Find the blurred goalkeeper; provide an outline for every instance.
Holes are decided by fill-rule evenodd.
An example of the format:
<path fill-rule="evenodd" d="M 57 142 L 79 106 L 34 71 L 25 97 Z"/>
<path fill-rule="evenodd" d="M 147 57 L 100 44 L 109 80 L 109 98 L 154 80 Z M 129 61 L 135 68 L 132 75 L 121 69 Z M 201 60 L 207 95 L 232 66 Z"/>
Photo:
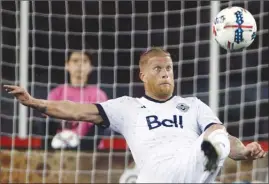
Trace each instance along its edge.
<path fill-rule="evenodd" d="M 83 51 L 74 51 L 69 53 L 68 52 L 68 57 L 65 63 L 65 68 L 69 75 L 69 80 L 70 80 L 68 84 L 61 85 L 55 88 L 49 93 L 48 98 L 50 100 L 60 101 L 61 100 L 68 100 L 76 102 L 87 103 L 94 103 L 106 101 L 107 97 L 106 93 L 96 86 L 94 85 L 88 85 L 88 79 L 92 71 L 92 57 L 90 53 Z M 66 131 L 70 130 L 81 138 L 85 136 L 93 137 L 95 134 L 95 129 L 92 123 L 84 122 L 80 123 L 76 121 L 62 121 L 62 126 L 58 128 L 59 123 L 54 123 L 50 126 L 50 135 L 55 135 L 56 138 L 61 136 L 61 132 L 63 133 Z M 83 150 L 92 150 L 94 146 L 94 140 L 85 139 L 81 139 L 80 144 L 80 148 Z M 55 144 L 56 148 L 66 147 L 65 141 L 60 141 Z M 102 134 L 100 130 L 98 128 L 98 134 Z M 75 143 L 73 147 L 79 146 Z M 97 144 L 101 141 L 98 139 Z"/>
<path fill-rule="evenodd" d="M 145 96 L 138 98 L 134 98 L 125 96 L 97 104 L 81 104 L 68 101 L 54 101 L 38 99 L 32 97 L 22 88 L 15 86 L 5 85 L 6 90 L 17 98 L 19 102 L 25 105 L 38 110 L 49 115 L 60 119 L 80 121 L 89 121 L 101 126 L 106 127 L 110 126 L 113 130 L 122 134 L 127 141 L 139 171 L 137 183 L 209 183 L 214 181 L 224 161 L 228 156 L 235 160 L 257 159 L 265 157 L 266 154 L 259 144 L 254 142 L 244 146 L 241 141 L 227 133 L 225 128 L 209 107 L 201 101 L 195 97 L 185 98 L 173 95 L 174 87 L 173 64 L 169 53 L 159 48 L 153 48 L 141 55 L 139 63 L 140 71 L 140 79 L 144 82 Z"/>

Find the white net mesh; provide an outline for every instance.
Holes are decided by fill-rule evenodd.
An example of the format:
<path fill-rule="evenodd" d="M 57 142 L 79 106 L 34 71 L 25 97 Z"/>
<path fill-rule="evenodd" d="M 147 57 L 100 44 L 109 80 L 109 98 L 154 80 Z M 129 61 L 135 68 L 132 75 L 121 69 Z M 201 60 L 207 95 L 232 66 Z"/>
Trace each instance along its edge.
<path fill-rule="evenodd" d="M 179 1 L 88 1 L 66 1 L 58 2 L 50 1 L 46 2 L 32 1 L 30 5 L 29 22 L 29 90 L 34 97 L 41 98 L 47 98 L 48 93 L 55 87 L 69 81 L 67 73 L 64 69 L 64 63 L 70 50 L 90 49 L 93 54 L 94 70 L 89 79 L 89 83 L 96 84 L 105 91 L 110 99 L 125 95 L 134 96 L 143 96 L 143 89 L 138 77 L 138 59 L 142 51 L 151 46 L 162 46 L 171 53 L 175 62 L 176 93 L 185 96 L 195 95 L 208 105 L 209 87 L 209 49 L 211 24 L 210 9 L 210 2 L 201 1 L 197 2 Z M 98 150 L 96 142 L 104 136 L 97 135 L 98 129 L 93 130 L 97 136 L 86 136 L 82 138 L 86 141 L 94 140 L 92 148 L 80 146 L 74 150 L 59 150 L 55 152 L 51 150 L 49 138 L 54 137 L 50 130 L 59 123 L 52 123 L 35 111 L 31 110 L 29 115 L 28 134 L 31 141 L 25 143 L 17 138 L 18 132 L 18 105 L 7 93 L 1 92 L 1 147 L 2 151 L 1 158 L 2 164 L 0 176 L 0 182 L 57 182 L 61 183 L 68 182 L 78 183 L 117 182 L 124 168 L 131 164 L 130 152 L 124 149 L 118 150 L 111 148 L 113 143 L 119 135 L 112 134 L 105 150 Z M 220 58 L 220 71 L 219 75 L 220 87 L 219 117 L 226 124 L 229 132 L 245 141 L 259 141 L 268 140 L 268 72 L 268 60 L 266 56 L 268 52 L 268 14 L 269 6 L 267 1 L 246 1 L 237 3 L 221 2 L 221 9 L 230 6 L 239 6 L 244 7 L 252 13 L 256 19 L 258 28 L 257 37 L 253 44 L 245 51 L 229 53 L 221 49 Z M 1 84 L 19 84 L 19 1 L 1 2 L 0 31 L 1 48 L 0 55 L 1 65 Z M 249 180 L 265 180 L 265 173 L 268 173 L 268 164 L 260 164 L 256 162 L 252 164 L 239 162 L 238 164 L 231 163 L 232 170 L 223 170 L 221 180 L 226 181 L 240 180 L 245 177 Z M 16 152 L 20 145 L 24 147 L 24 151 Z M 242 169 L 242 164 L 245 164 L 246 169 Z"/>

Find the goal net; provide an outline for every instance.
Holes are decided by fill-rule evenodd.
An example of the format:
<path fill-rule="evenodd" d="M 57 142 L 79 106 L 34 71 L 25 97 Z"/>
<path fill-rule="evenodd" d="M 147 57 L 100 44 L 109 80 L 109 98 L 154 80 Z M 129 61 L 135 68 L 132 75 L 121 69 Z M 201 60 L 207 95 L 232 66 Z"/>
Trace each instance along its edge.
<path fill-rule="evenodd" d="M 211 26 L 212 18 L 210 11 L 212 7 L 209 1 L 68 1 L 50 1 L 46 2 L 34 1 L 29 2 L 29 29 L 28 64 L 21 64 L 20 51 L 20 25 L 20 1 L 0 1 L 0 38 L 1 42 L 0 57 L 1 84 L 13 84 L 20 85 L 21 72 L 25 72 L 28 77 L 26 83 L 28 91 L 36 98 L 46 98 L 51 90 L 62 84 L 68 84 L 70 76 L 65 69 L 65 63 L 69 51 L 76 50 L 86 50 L 92 52 L 93 64 L 93 71 L 89 78 L 89 84 L 95 84 L 105 92 L 110 99 L 126 95 L 134 97 L 144 95 L 143 86 L 138 76 L 138 60 L 141 53 L 151 46 L 160 46 L 169 51 L 172 55 L 174 61 L 176 85 L 175 93 L 184 96 L 196 96 L 209 105 L 209 99 L 210 61 Z M 50 142 L 54 135 L 50 131 L 54 125 L 60 126 L 60 122 L 54 122 L 35 111 L 29 109 L 27 121 L 27 138 L 19 138 L 21 117 L 18 103 L 7 93 L 1 90 L 0 155 L 0 183 L 99 183 L 118 183 L 120 178 L 124 183 L 132 183 L 136 177 L 136 173 L 131 154 L 121 136 L 113 132 L 108 131 L 103 134 L 98 134 L 98 128 L 94 129 L 93 136 L 85 136 L 80 139 L 91 142 L 92 148 L 86 148 L 79 146 L 74 149 L 51 149 Z M 268 72 L 268 15 L 269 5 L 268 1 L 241 1 L 235 2 L 221 1 L 219 5 L 220 10 L 229 6 L 241 6 L 250 11 L 256 19 L 258 29 L 256 38 L 252 45 L 244 51 L 230 52 L 220 49 L 219 58 L 219 73 L 216 77 L 219 81 L 219 90 L 218 115 L 225 124 L 230 134 L 238 137 L 245 143 L 252 141 L 257 141 L 261 143 L 264 149 L 268 150 Z M 249 162 L 235 162 L 228 159 L 217 180 L 221 182 L 252 181 L 256 180 L 268 182 L 268 157 L 259 161 Z M 24 65 L 28 66 L 25 71 L 21 70 Z"/>

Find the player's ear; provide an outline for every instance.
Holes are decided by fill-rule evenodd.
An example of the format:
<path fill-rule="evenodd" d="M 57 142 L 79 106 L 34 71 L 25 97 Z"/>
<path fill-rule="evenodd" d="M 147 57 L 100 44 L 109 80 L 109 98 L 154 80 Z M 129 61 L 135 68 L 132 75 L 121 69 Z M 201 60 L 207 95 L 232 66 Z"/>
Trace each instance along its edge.
<path fill-rule="evenodd" d="M 139 76 L 142 82 L 145 83 L 145 74 L 144 73 L 140 71 Z"/>

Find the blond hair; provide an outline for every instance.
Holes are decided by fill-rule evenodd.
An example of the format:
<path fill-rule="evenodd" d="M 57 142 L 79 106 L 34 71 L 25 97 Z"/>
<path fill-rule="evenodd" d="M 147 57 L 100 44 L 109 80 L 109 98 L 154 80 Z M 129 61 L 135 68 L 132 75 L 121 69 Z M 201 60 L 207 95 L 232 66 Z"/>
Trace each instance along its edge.
<path fill-rule="evenodd" d="M 147 64 L 148 60 L 152 57 L 157 56 L 166 56 L 170 57 L 170 53 L 159 47 L 153 47 L 149 49 L 140 56 L 139 63 L 139 65 L 140 71 L 144 65 Z"/>

